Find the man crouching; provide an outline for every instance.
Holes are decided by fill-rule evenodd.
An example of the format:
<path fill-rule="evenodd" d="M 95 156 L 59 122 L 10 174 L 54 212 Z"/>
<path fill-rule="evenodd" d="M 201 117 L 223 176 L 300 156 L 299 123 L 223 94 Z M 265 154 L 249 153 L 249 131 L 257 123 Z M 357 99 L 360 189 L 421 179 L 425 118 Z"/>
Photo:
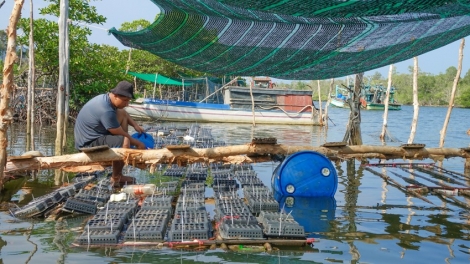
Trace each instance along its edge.
<path fill-rule="evenodd" d="M 75 145 L 76 149 L 106 145 L 112 148 L 130 148 L 130 146 L 134 146 L 139 149 L 145 149 L 144 143 L 132 137 L 128 134 L 128 126 L 131 125 L 136 131 L 140 133 L 144 132 L 142 127 L 137 124 L 124 109 L 134 97 L 134 88 L 132 84 L 126 81 L 121 81 L 109 93 L 98 95 L 87 102 L 79 112 L 74 129 Z M 124 161 L 113 161 L 112 180 L 116 186 L 121 186 L 125 184 L 132 184 L 136 182 L 133 177 L 124 176 L 122 172 L 124 165 Z"/>

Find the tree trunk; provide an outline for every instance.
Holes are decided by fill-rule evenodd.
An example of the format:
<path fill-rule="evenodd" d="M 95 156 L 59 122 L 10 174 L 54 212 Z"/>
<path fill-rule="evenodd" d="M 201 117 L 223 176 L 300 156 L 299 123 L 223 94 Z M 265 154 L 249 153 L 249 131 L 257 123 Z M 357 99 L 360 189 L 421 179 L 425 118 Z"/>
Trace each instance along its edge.
<path fill-rule="evenodd" d="M 21 16 L 21 12 L 24 0 L 16 0 L 11 14 L 6 34 L 7 34 L 8 40 L 3 70 L 3 84 L 0 92 L 1 96 L 0 101 L 0 171 L 0 190 L 3 189 L 4 175 L 5 165 L 7 161 L 7 155 L 8 137 L 7 132 L 12 120 L 12 112 L 9 106 L 11 94 L 12 94 L 14 83 L 14 63 L 17 58 L 16 51 L 16 44 L 17 32 L 16 30 L 18 21 Z"/>
<path fill-rule="evenodd" d="M 328 93 L 328 97 L 327 102 L 325 108 L 325 124 L 327 130 L 328 128 L 329 120 L 328 111 L 328 107 L 331 101 L 331 95 L 333 88 L 334 82 L 334 78 L 332 78 L 330 83 L 330 87 Z"/>
<path fill-rule="evenodd" d="M 443 127 L 440 133 L 441 134 L 439 146 L 442 147 L 444 146 L 444 141 L 448 124 L 454 103 L 455 98 L 455 94 L 459 80 L 460 80 L 460 76 L 462 68 L 463 52 L 464 47 L 465 43 L 465 39 L 463 38 L 462 37 L 461 44 L 459 50 L 459 56 L 458 67 L 455 79 L 454 80 L 450 99 L 447 113 L 445 119 Z"/>
<path fill-rule="evenodd" d="M 412 121 L 411 128 L 410 136 L 408 140 L 408 144 L 412 144 L 414 141 L 417 125 L 419 113 L 418 91 L 418 69 L 419 71 L 418 62 L 418 57 L 414 57 L 413 81 L 413 117 Z"/>
<path fill-rule="evenodd" d="M 28 82 L 27 105 L 27 125 L 26 132 L 27 130 L 26 150 L 35 150 L 34 141 L 34 106 L 35 84 L 35 64 L 34 55 L 35 57 L 34 50 L 34 33 L 33 0 L 30 0 L 30 24 L 29 47 L 29 67 Z"/>
<path fill-rule="evenodd" d="M 388 113 L 388 109 L 392 80 L 393 64 L 391 64 L 389 68 L 388 79 L 387 89 L 386 94 L 384 101 L 384 105 L 383 124 L 382 131 L 380 137 L 381 141 L 384 142 L 385 140 L 386 135 L 387 131 Z"/>
<path fill-rule="evenodd" d="M 6 165 L 6 172 L 11 173 L 27 170 L 60 169 L 73 172 L 86 171 L 96 171 L 100 164 L 110 166 L 112 161 L 122 160 L 130 165 L 141 168 L 145 168 L 149 166 L 152 173 L 158 164 L 176 164 L 183 165 L 196 162 L 212 162 L 221 161 L 227 163 L 243 163 L 264 162 L 272 160 L 270 154 L 286 155 L 300 151 L 307 150 L 316 151 L 323 154 L 333 160 L 339 160 L 355 158 L 362 159 L 424 159 L 429 158 L 437 161 L 454 157 L 459 157 L 470 160 L 470 153 L 460 148 L 403 148 L 399 146 L 379 146 L 361 145 L 337 147 L 311 146 L 295 146 L 279 144 L 246 144 L 203 149 L 190 148 L 172 150 L 164 149 L 144 150 L 120 148 L 114 148 L 106 150 L 86 153 L 80 153 L 58 156 L 29 158 L 21 157 L 17 159 L 11 156 Z"/>
<path fill-rule="evenodd" d="M 348 102 L 350 106 L 350 114 L 348 123 L 343 141 L 350 145 L 362 145 L 362 140 L 360 124 L 361 124 L 360 105 L 361 90 L 363 81 L 362 82 L 364 73 L 360 73 L 355 75 L 355 79 L 354 90 L 351 94 L 352 94 L 352 98 L 349 99 Z"/>

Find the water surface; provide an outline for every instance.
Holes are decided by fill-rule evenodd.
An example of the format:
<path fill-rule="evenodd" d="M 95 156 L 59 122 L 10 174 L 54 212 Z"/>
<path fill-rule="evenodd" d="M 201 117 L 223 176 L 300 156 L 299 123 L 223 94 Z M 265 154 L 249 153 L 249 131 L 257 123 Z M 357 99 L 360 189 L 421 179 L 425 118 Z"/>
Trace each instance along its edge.
<path fill-rule="evenodd" d="M 470 263 L 470 214 L 466 208 L 436 195 L 425 196 L 432 204 L 414 197 L 410 197 L 362 167 L 358 161 L 336 163 L 339 185 L 334 199 L 297 199 L 295 206 L 295 217 L 309 229 L 317 240 L 312 247 L 288 248 L 268 253 L 227 252 L 220 249 L 199 251 L 160 249 L 153 247 L 127 247 L 79 248 L 71 246 L 74 239 L 79 234 L 85 218 L 65 218 L 59 221 L 38 220 L 32 221 L 16 220 L 6 213 L 0 213 L 0 258 L 5 263 L 159 263 L 374 263 Z M 339 141 L 343 139 L 349 113 L 347 109 L 329 108 L 331 119 L 328 130 L 319 127 L 258 125 L 254 129 L 251 125 L 229 124 L 200 124 L 212 128 L 213 137 L 231 144 L 243 144 L 251 141 L 251 137 L 276 137 L 279 143 L 293 145 L 311 145 L 318 146 L 326 142 Z M 28 178 L 10 182 L 3 194 L 3 201 L 13 198 L 20 206 L 33 198 L 42 195 L 54 187 L 53 172 L 44 171 L 34 180 Z M 438 147 L 440 135 L 447 109 L 435 107 L 421 107 L 415 143 L 424 143 L 428 147 Z M 389 136 L 396 141 L 386 141 L 387 145 L 397 146 L 408 141 L 413 110 L 412 106 L 403 106 L 402 111 L 389 111 L 388 126 Z M 466 132 L 470 127 L 467 117 L 470 113 L 469 109 L 453 109 L 444 147 L 468 147 L 470 139 Z M 379 139 L 383 121 L 382 112 L 374 111 L 362 111 L 362 132 L 364 144 L 382 145 Z M 414 179 L 432 186 L 433 178 L 418 171 L 403 170 L 399 168 L 373 168 L 375 172 L 387 174 L 402 185 L 407 185 L 406 179 Z M 53 155 L 55 136 L 54 127 L 38 127 L 37 148 L 46 155 Z M 14 125 L 10 130 L 9 155 L 18 155 L 24 152 L 24 135 L 22 126 Z M 278 163 L 268 162 L 253 165 L 266 186 L 270 186 L 271 176 Z M 442 161 L 444 168 L 464 174 L 464 161 L 458 157 Z M 468 205 L 470 201 L 468 197 L 456 196 L 457 200 Z M 469 187 L 470 178 L 459 177 L 459 181 Z M 138 171 L 129 169 L 137 177 L 141 175 Z M 430 159 L 416 162 L 432 162 Z M 373 164 L 379 160 L 370 160 Z"/>

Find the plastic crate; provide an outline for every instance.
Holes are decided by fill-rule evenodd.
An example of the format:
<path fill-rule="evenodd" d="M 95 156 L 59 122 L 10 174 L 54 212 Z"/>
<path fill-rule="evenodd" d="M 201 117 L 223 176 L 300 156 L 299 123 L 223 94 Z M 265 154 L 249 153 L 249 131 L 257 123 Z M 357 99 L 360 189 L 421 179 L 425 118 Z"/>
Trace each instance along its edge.
<path fill-rule="evenodd" d="M 110 196 L 110 193 L 107 192 L 109 191 L 103 190 L 101 192 L 89 190 L 87 190 L 81 189 L 78 194 L 76 194 L 75 198 L 80 198 L 84 200 L 96 201 L 98 202 L 105 203 L 109 200 Z"/>
<path fill-rule="evenodd" d="M 85 226 L 85 231 L 77 238 L 77 242 L 80 244 L 84 245 L 91 244 L 102 244 L 100 245 L 109 244 L 117 244 L 118 242 L 118 238 L 120 234 L 120 230 L 88 230 Z"/>
<path fill-rule="evenodd" d="M 124 237 L 126 241 L 163 241 L 165 236 L 167 226 L 168 218 L 163 219 L 147 220 L 136 220 L 130 223 L 129 227 L 127 229 Z"/>
<path fill-rule="evenodd" d="M 40 214 L 45 211 L 48 207 L 47 203 L 45 201 L 41 201 L 33 204 L 29 204 L 24 206 L 25 207 L 14 209 L 16 210 L 12 210 L 12 213 L 15 217 L 20 218 L 27 218 L 35 216 Z"/>
<path fill-rule="evenodd" d="M 85 228 L 92 230 L 117 230 L 122 231 L 122 229 L 124 225 L 124 219 L 121 217 L 111 217 L 114 215 L 108 215 L 108 219 L 94 218 L 90 219 L 87 223 L 87 227 Z"/>
<path fill-rule="evenodd" d="M 213 236 L 210 234 L 212 233 L 205 223 L 187 223 L 183 224 L 178 224 L 172 225 L 170 230 L 168 233 L 168 241 L 175 241 L 190 240 L 199 239 L 206 240 Z"/>
<path fill-rule="evenodd" d="M 235 224 L 225 223 L 220 225 L 219 226 L 219 232 L 222 238 L 225 239 L 264 239 L 263 233 L 261 227 L 257 225 L 251 225 Z"/>
<path fill-rule="evenodd" d="M 68 198 L 63 207 L 63 208 L 73 212 L 78 212 L 91 214 L 95 214 L 97 210 L 97 203 L 89 200 L 86 200 L 74 197 L 70 197 L 72 198 Z"/>

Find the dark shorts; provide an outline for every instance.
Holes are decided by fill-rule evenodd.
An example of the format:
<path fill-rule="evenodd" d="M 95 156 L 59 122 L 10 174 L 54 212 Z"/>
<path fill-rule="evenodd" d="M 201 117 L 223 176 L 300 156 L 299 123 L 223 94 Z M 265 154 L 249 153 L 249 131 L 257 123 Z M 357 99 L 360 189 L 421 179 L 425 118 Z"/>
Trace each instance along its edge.
<path fill-rule="evenodd" d="M 111 148 L 119 148 L 123 146 L 124 136 L 120 135 L 107 135 L 98 138 L 87 145 L 86 147 L 93 147 L 98 146 L 107 145 Z"/>

